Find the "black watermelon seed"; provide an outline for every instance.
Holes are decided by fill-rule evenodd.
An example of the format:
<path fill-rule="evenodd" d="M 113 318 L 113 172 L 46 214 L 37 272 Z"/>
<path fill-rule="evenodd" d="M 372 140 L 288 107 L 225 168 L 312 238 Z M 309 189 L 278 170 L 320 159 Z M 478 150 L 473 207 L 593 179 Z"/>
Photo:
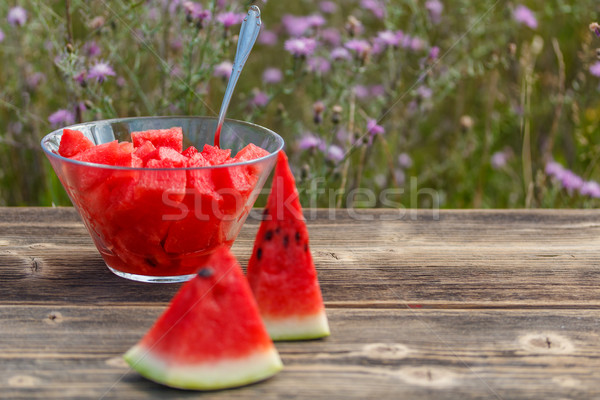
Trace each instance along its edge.
<path fill-rule="evenodd" d="M 306 242 L 304 245 L 304 251 L 307 252 L 308 250 L 308 245 Z"/>
<path fill-rule="evenodd" d="M 296 232 L 295 235 L 295 239 L 297 243 L 299 243 L 301 239 L 301 236 L 299 232 Z"/>
<path fill-rule="evenodd" d="M 277 227 L 275 230 L 275 234 L 279 234 L 280 232 L 280 227 Z"/>
<path fill-rule="evenodd" d="M 257 250 L 256 257 L 257 255 L 257 260 L 260 260 L 262 256 L 262 250 L 263 249 L 259 248 Z"/>
<path fill-rule="evenodd" d="M 156 261 L 152 258 L 146 258 L 145 260 L 148 265 L 152 267 L 156 267 L 158 265 Z"/>
<path fill-rule="evenodd" d="M 283 239 L 283 245 L 286 249 L 288 247 L 289 241 L 289 236 L 287 235 L 285 235 Z"/>
<path fill-rule="evenodd" d="M 265 234 L 265 239 L 266 241 L 270 241 L 271 240 L 273 236 L 273 232 L 272 230 L 268 230 Z"/>
<path fill-rule="evenodd" d="M 197 274 L 199 277 L 204 278 L 209 278 L 214 275 L 214 271 L 212 268 L 206 267 L 201 269 L 200 269 Z"/>

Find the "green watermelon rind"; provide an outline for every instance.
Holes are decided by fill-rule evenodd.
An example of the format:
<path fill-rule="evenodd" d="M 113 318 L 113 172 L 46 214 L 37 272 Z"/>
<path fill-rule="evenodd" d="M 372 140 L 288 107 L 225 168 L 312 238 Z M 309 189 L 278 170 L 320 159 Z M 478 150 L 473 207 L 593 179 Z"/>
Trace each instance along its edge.
<path fill-rule="evenodd" d="M 319 339 L 330 335 L 328 320 L 324 309 L 319 312 L 311 315 L 303 316 L 291 316 L 279 318 L 275 317 L 271 317 L 263 314 L 262 318 L 268 333 L 273 341 L 285 341 L 306 340 Z"/>
<path fill-rule="evenodd" d="M 135 370 L 143 376 L 158 383 L 168 386 L 181 389 L 210 391 L 238 387 L 264 380 L 274 375 L 284 367 L 275 346 L 262 351 L 258 351 L 253 354 L 233 359 L 222 359 L 217 361 L 191 365 L 178 364 L 169 366 L 162 358 L 143 346 L 135 345 L 123 356 L 126 362 Z"/>

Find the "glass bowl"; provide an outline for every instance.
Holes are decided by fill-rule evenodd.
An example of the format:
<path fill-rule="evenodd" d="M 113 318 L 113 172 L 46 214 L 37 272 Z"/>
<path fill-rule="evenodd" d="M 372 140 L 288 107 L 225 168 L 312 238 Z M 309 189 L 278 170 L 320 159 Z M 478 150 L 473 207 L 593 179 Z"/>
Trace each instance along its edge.
<path fill-rule="evenodd" d="M 63 129 L 56 130 L 43 138 L 41 144 L 53 168 L 82 219 L 99 252 L 110 270 L 117 275 L 132 280 L 147 282 L 180 282 L 190 279 L 208 256 L 220 245 L 231 246 L 236 238 L 277 159 L 277 154 L 283 147 L 283 139 L 269 129 L 242 121 L 226 120 L 221 135 L 221 148 L 232 150 L 232 157 L 250 142 L 268 151 L 269 155 L 250 161 L 205 167 L 177 168 L 141 168 L 112 166 L 79 161 L 63 157 L 58 154 Z M 181 127 L 184 134 L 184 149 L 193 144 L 200 152 L 205 144 L 213 144 L 217 119 L 210 117 L 141 117 L 97 121 L 67 127 L 80 131 L 96 145 L 116 140 L 131 142 L 131 132 Z"/>

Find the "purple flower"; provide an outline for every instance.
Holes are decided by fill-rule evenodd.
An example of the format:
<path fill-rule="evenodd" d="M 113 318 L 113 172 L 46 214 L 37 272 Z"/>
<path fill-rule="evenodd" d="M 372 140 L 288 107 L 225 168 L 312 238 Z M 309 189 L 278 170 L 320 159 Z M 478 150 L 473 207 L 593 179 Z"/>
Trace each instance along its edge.
<path fill-rule="evenodd" d="M 309 26 L 309 27 L 316 28 L 323 26 L 326 22 L 325 18 L 322 15 L 318 14 L 313 14 L 306 17 L 305 16 L 306 22 Z"/>
<path fill-rule="evenodd" d="M 316 149 L 314 148 L 324 151 L 326 147 L 325 143 L 322 139 L 317 137 L 313 134 L 307 131 L 301 138 L 298 142 L 298 146 L 300 150 Z"/>
<path fill-rule="evenodd" d="M 282 17 L 282 23 L 290 36 L 297 37 L 301 36 L 311 27 L 310 22 L 306 17 L 300 16 L 296 16 L 287 14 Z"/>
<path fill-rule="evenodd" d="M 600 77 L 600 61 L 596 61 L 592 66 L 591 65 L 589 70 L 591 74 L 595 76 Z"/>
<path fill-rule="evenodd" d="M 385 10 L 384 6 L 381 1 L 375 0 L 361 0 L 361 7 L 370 11 L 379 19 L 382 19 L 384 16 Z"/>
<path fill-rule="evenodd" d="M 0 29 L 0 42 L 2 42 L 4 40 L 5 36 L 4 32 Z"/>
<path fill-rule="evenodd" d="M 211 14 L 209 10 L 204 10 L 201 4 L 191 1 L 187 1 L 183 3 L 183 8 L 185 12 L 189 19 L 201 22 L 205 20 L 210 20 Z"/>
<path fill-rule="evenodd" d="M 275 84 L 281 82 L 283 78 L 283 74 L 281 70 L 277 68 L 267 68 L 263 73 L 262 78 L 263 82 L 269 84 Z"/>
<path fill-rule="evenodd" d="M 34 74 L 28 75 L 26 79 L 27 85 L 32 90 L 37 88 L 46 78 L 45 74 L 41 72 L 35 72 Z"/>
<path fill-rule="evenodd" d="M 443 11 L 443 4 L 438 0 L 427 0 L 425 3 L 425 7 L 428 11 L 432 22 L 435 24 L 439 24 L 441 20 L 441 15 Z"/>
<path fill-rule="evenodd" d="M 126 81 L 124 77 L 120 76 L 119 76 L 116 81 L 116 84 L 121 88 L 126 86 Z"/>
<path fill-rule="evenodd" d="M 409 46 L 408 46 L 411 50 L 416 51 L 422 50 L 425 44 L 424 44 L 423 40 L 417 37 L 413 37 L 410 42 Z"/>
<path fill-rule="evenodd" d="M 363 85 L 355 85 L 353 89 L 354 93 L 357 98 L 361 99 L 365 98 L 369 96 L 369 89 Z"/>
<path fill-rule="evenodd" d="M 577 190 L 582 187 L 584 182 L 582 178 L 573 172 L 569 170 L 564 170 L 561 179 L 561 184 L 567 191 L 572 192 L 573 190 Z"/>
<path fill-rule="evenodd" d="M 260 34 L 258 37 L 258 41 L 259 43 L 267 46 L 271 46 L 277 43 L 278 37 L 276 33 L 272 31 L 268 30 L 261 30 Z"/>
<path fill-rule="evenodd" d="M 254 90 L 254 95 L 251 101 L 251 105 L 255 106 L 256 107 L 264 107 L 268 104 L 269 100 L 269 96 L 265 93 L 259 90 Z"/>
<path fill-rule="evenodd" d="M 598 182 L 594 181 L 588 181 L 583 183 L 583 184 L 579 190 L 580 194 L 585 196 L 589 196 L 593 198 L 600 198 L 600 185 Z"/>
<path fill-rule="evenodd" d="M 439 57 L 440 49 L 439 47 L 435 46 L 431 48 L 429 54 L 429 58 L 433 60 L 437 59 Z"/>
<path fill-rule="evenodd" d="M 225 79 L 229 79 L 230 75 L 231 76 L 233 64 L 229 61 L 225 61 L 215 66 L 213 73 L 214 77 L 220 77 Z"/>
<path fill-rule="evenodd" d="M 371 49 L 371 47 L 370 43 L 365 40 L 359 39 L 353 39 L 346 42 L 344 46 L 349 50 L 356 52 L 359 57 L 369 53 Z"/>
<path fill-rule="evenodd" d="M 84 53 L 90 58 L 93 58 L 101 54 L 101 50 L 97 43 L 95 41 L 91 41 L 86 43 L 83 48 Z"/>
<path fill-rule="evenodd" d="M 17 6 L 10 9 L 8 13 L 7 18 L 8 23 L 12 26 L 22 26 L 26 23 L 27 19 L 27 13 L 25 9 L 19 6 Z"/>
<path fill-rule="evenodd" d="M 545 168 L 545 172 L 546 174 L 559 180 L 561 179 L 563 174 L 565 170 L 563 166 L 555 161 L 551 161 L 546 164 Z"/>
<path fill-rule="evenodd" d="M 398 157 L 398 163 L 401 168 L 409 168 L 412 166 L 413 162 L 409 154 L 405 153 L 401 153 Z"/>
<path fill-rule="evenodd" d="M 354 94 L 357 98 L 361 99 L 364 99 L 365 97 L 369 97 L 369 88 L 363 85 L 357 85 L 352 88 L 353 92 L 354 90 Z"/>
<path fill-rule="evenodd" d="M 345 153 L 343 149 L 339 146 L 335 145 L 332 145 L 328 147 L 327 152 L 327 158 L 332 161 L 336 162 L 340 162 L 344 159 Z"/>
<path fill-rule="evenodd" d="M 509 156 L 509 154 L 505 151 L 499 151 L 492 154 L 490 160 L 491 167 L 497 170 L 502 169 L 507 163 Z"/>
<path fill-rule="evenodd" d="M 321 1 L 319 5 L 321 12 L 328 14 L 332 14 L 336 12 L 338 9 L 338 7 L 336 3 L 332 1 Z"/>
<path fill-rule="evenodd" d="M 48 117 L 48 121 L 50 122 L 53 127 L 69 125 L 74 123 L 75 118 L 74 113 L 70 111 L 65 109 L 59 109 Z"/>
<path fill-rule="evenodd" d="M 309 71 L 324 74 L 330 71 L 331 67 L 331 65 L 328 60 L 322 57 L 315 57 L 308 59 L 307 64 Z"/>
<path fill-rule="evenodd" d="M 226 29 L 234 25 L 241 24 L 243 20 L 246 16 L 246 14 L 242 13 L 237 13 L 229 11 L 230 12 L 227 12 L 221 13 L 217 15 L 216 19 L 223 24 Z"/>
<path fill-rule="evenodd" d="M 316 48 L 317 44 L 316 40 L 312 38 L 291 38 L 286 41 L 284 45 L 285 50 L 286 50 L 296 57 L 308 56 L 312 54 Z"/>
<path fill-rule="evenodd" d="M 523 5 L 518 5 L 515 9 L 513 13 L 513 17 L 517 22 L 527 26 L 532 29 L 537 29 L 538 23 L 534 13 L 530 9 Z"/>
<path fill-rule="evenodd" d="M 369 92 L 370 96 L 375 97 L 380 97 L 385 95 L 385 87 L 382 85 L 373 85 L 369 87 Z"/>
<path fill-rule="evenodd" d="M 109 76 L 116 76 L 116 74 L 112 67 L 108 63 L 103 61 L 99 61 L 90 68 L 86 78 L 91 79 L 95 79 L 101 83 Z"/>
<path fill-rule="evenodd" d="M 398 33 L 388 30 L 384 31 L 381 31 L 377 33 L 376 41 L 386 46 L 393 46 L 395 47 L 399 45 L 400 41 L 401 38 L 396 34 Z"/>
<path fill-rule="evenodd" d="M 378 125 L 376 120 L 374 119 L 369 119 L 367 122 L 367 131 L 371 136 L 383 134 L 385 133 L 385 129 L 380 125 Z"/>
<path fill-rule="evenodd" d="M 328 28 L 323 30 L 322 29 L 321 35 L 322 39 L 333 46 L 338 46 L 341 42 L 341 37 L 340 33 L 337 29 L 333 28 Z"/>
<path fill-rule="evenodd" d="M 351 56 L 349 52 L 346 48 L 340 47 L 336 47 L 338 48 L 333 49 L 330 54 L 330 58 L 333 60 L 350 60 Z"/>
<path fill-rule="evenodd" d="M 74 80 L 80 84 L 80 85 L 84 85 L 85 82 L 87 78 L 87 71 L 84 69 L 76 75 L 74 76 Z"/>
<path fill-rule="evenodd" d="M 429 99 L 432 97 L 433 91 L 432 89 L 426 86 L 420 86 L 416 89 L 416 93 L 420 98 L 425 99 Z"/>

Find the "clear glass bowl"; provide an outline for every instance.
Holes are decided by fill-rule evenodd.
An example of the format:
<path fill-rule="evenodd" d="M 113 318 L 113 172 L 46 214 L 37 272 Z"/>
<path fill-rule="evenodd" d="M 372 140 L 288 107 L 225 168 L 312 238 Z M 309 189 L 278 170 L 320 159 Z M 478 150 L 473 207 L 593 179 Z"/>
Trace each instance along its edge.
<path fill-rule="evenodd" d="M 180 282 L 190 279 L 208 256 L 220 245 L 232 245 L 277 159 L 277 154 L 283 147 L 283 139 L 271 130 L 254 124 L 227 119 L 221 134 L 221 148 L 232 150 L 232 156 L 248 144 L 252 143 L 268 151 L 269 155 L 255 160 L 218 166 L 187 168 L 148 168 L 118 167 L 78 161 L 60 156 L 58 152 L 63 130 L 56 130 L 43 138 L 41 144 L 53 168 L 81 217 L 102 257 L 110 270 L 121 277 L 144 282 Z M 142 117 L 97 121 L 67 127 L 80 131 L 97 145 L 115 140 L 131 142 L 131 132 L 176 127 L 182 127 L 184 134 L 184 149 L 193 144 L 200 152 L 205 144 L 213 144 L 217 119 L 210 117 Z"/>

